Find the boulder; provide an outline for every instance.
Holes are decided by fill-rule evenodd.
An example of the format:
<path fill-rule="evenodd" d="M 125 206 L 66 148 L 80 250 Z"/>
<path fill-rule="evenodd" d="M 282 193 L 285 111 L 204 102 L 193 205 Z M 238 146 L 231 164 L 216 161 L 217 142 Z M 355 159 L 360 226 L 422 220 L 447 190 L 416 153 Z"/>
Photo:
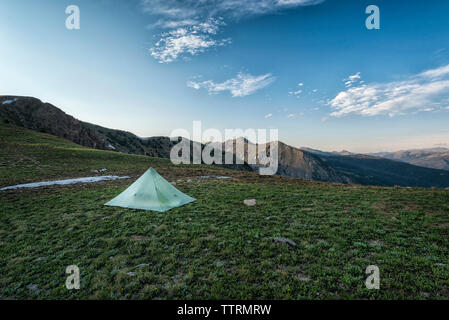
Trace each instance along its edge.
<path fill-rule="evenodd" d="M 249 200 L 245 200 L 243 201 L 245 205 L 250 206 L 255 206 L 256 204 L 256 199 L 247 199 Z"/>

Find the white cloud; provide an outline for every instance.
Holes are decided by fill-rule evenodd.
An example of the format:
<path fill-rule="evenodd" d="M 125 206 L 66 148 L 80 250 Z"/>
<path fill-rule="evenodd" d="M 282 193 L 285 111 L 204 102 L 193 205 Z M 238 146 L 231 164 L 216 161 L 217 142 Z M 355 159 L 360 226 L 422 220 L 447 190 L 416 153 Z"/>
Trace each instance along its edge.
<path fill-rule="evenodd" d="M 155 23 L 148 25 L 149 30 L 150 29 L 157 28 L 171 29 L 195 25 L 199 23 L 198 21 L 193 19 L 173 20 L 168 20 L 160 19 Z"/>
<path fill-rule="evenodd" d="M 151 28 L 174 29 L 160 34 L 160 38 L 156 43 L 154 47 L 150 49 L 151 55 L 161 63 L 166 63 L 174 61 L 185 53 L 192 55 L 205 51 L 207 48 L 212 47 L 222 46 L 229 43 L 231 39 L 219 40 L 215 40 L 218 29 L 225 23 L 213 25 L 210 30 L 206 30 L 204 24 L 210 24 L 210 21 L 225 21 L 223 19 L 230 21 L 235 21 L 256 15 L 262 15 L 302 6 L 317 5 L 325 0 L 204 0 L 203 0 L 140 0 L 142 10 L 158 20 L 148 27 Z M 180 32 L 186 33 L 181 36 Z M 202 30 L 195 30 L 196 27 Z"/>
<path fill-rule="evenodd" d="M 200 17 L 212 17 L 223 16 L 231 19 L 238 19 L 250 16 L 273 13 L 282 10 L 303 6 L 315 5 L 324 2 L 324 0 L 247 0 L 243 1 L 239 0 L 151 0 L 141 0 L 141 5 L 144 12 L 173 19 L 175 17 L 181 19 Z"/>
<path fill-rule="evenodd" d="M 444 76 L 449 75 L 449 65 L 447 65 L 442 67 L 434 69 L 433 69 L 423 72 L 420 75 L 419 73 L 419 77 L 428 78 L 438 78 Z"/>
<path fill-rule="evenodd" d="M 289 114 L 287 117 L 287 118 L 292 119 L 296 118 L 298 116 L 294 114 Z"/>
<path fill-rule="evenodd" d="M 266 115 L 265 114 L 264 118 L 267 119 L 272 117 L 273 116 L 272 113 L 270 113 Z"/>
<path fill-rule="evenodd" d="M 289 92 L 290 95 L 294 95 L 297 96 L 301 94 L 302 92 L 302 90 L 300 89 L 296 91 Z"/>
<path fill-rule="evenodd" d="M 299 95 L 303 92 L 302 89 L 297 89 L 296 91 L 292 91 L 288 92 L 289 95 L 293 95 L 299 97 Z M 298 85 L 297 85 L 299 88 L 303 86 L 303 83 L 298 83 Z"/>
<path fill-rule="evenodd" d="M 192 26 L 188 26 L 183 28 L 179 28 L 162 34 L 160 39 L 150 51 L 151 55 L 161 63 L 167 63 L 176 60 L 178 57 L 187 53 L 191 55 L 195 55 L 211 47 L 223 46 L 229 43 L 230 39 L 214 40 L 211 36 L 216 34 L 219 28 L 224 23 L 220 20 L 210 19 L 206 22 Z"/>
<path fill-rule="evenodd" d="M 354 81 L 361 78 L 361 72 L 357 72 L 357 73 L 348 77 L 348 78 L 350 81 Z"/>
<path fill-rule="evenodd" d="M 429 70 L 414 76 L 410 76 L 408 80 L 383 83 L 365 84 L 360 84 L 341 92 L 328 103 L 335 111 L 330 114 L 335 117 L 340 117 L 351 114 L 367 116 L 386 115 L 392 116 L 397 115 L 423 111 L 431 111 L 446 106 L 449 101 L 449 69 L 449 65 L 435 69 Z"/>
<path fill-rule="evenodd" d="M 316 1 L 308 0 L 278 0 L 276 1 L 279 6 L 290 6 L 307 5 L 318 4 L 324 1 L 325 0 L 314 0 Z"/>
<path fill-rule="evenodd" d="M 347 87 L 350 87 L 354 84 L 361 79 L 361 72 L 357 72 L 356 74 L 352 75 L 351 74 L 348 78 L 344 79 L 346 88 Z"/>
<path fill-rule="evenodd" d="M 227 80 L 221 83 L 217 83 L 211 80 L 203 81 L 202 82 L 190 81 L 186 85 L 197 90 L 203 88 L 207 90 L 211 94 L 216 94 L 225 91 L 229 91 L 233 97 L 242 97 L 247 96 L 252 94 L 258 90 L 263 88 L 267 86 L 272 83 L 276 79 L 269 73 L 257 76 L 254 76 L 250 74 L 238 73 L 236 77 Z"/>

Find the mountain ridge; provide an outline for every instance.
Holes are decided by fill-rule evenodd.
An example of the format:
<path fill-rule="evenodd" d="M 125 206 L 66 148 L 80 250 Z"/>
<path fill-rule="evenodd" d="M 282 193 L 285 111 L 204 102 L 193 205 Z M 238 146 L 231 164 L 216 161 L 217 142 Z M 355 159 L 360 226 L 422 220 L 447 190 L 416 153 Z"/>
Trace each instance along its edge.
<path fill-rule="evenodd" d="M 412 165 L 404 162 L 381 158 L 369 155 L 353 154 L 347 151 L 335 152 L 325 152 L 309 148 L 296 148 L 279 141 L 278 145 L 279 149 L 278 168 L 277 175 L 315 181 L 371 185 L 394 186 L 449 187 L 449 172 Z M 111 129 L 78 120 L 52 105 L 32 97 L 0 96 L 0 120 L 30 129 L 49 133 L 87 147 L 132 154 L 146 155 L 153 157 L 169 158 L 171 149 L 178 141 L 173 141 L 168 137 L 156 137 L 142 138 L 128 131 Z M 225 165 L 218 165 L 227 168 L 240 170 L 253 171 L 262 166 L 256 162 L 252 164 L 248 158 L 248 145 L 256 146 L 245 138 L 236 138 L 245 144 L 245 150 L 243 155 L 237 154 L 234 142 L 231 149 L 227 150 L 223 144 L 223 160 L 226 153 L 231 153 L 235 164 Z M 191 150 L 203 149 L 205 145 L 199 142 L 189 141 Z M 260 145 L 266 152 L 270 153 L 270 143 Z M 237 159 L 243 160 L 243 165 L 236 164 Z"/>

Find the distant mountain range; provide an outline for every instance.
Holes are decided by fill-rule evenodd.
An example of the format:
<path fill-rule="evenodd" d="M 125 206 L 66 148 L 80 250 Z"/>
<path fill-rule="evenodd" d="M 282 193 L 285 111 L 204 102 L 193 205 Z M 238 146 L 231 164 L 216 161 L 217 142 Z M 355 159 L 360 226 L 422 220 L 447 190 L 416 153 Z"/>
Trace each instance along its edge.
<path fill-rule="evenodd" d="M 429 148 L 431 149 L 406 150 L 402 151 L 392 152 L 375 153 L 371 155 L 408 163 L 419 166 L 436 169 L 449 170 L 449 149 L 445 148 Z"/>
<path fill-rule="evenodd" d="M 418 149 L 405 150 L 392 152 L 386 152 L 372 153 L 366 154 L 371 156 L 384 158 L 403 162 L 428 168 L 445 170 L 449 170 L 449 149 L 440 147 L 436 148 Z M 355 155 L 355 154 L 345 150 L 338 152 L 326 152 L 314 149 L 302 147 L 301 150 L 307 151 L 321 156 L 344 155 Z"/>
<path fill-rule="evenodd" d="M 384 158 L 360 154 L 353 154 L 346 151 L 340 152 L 328 152 L 307 148 L 296 148 L 279 142 L 279 168 L 277 174 L 285 176 L 295 177 L 317 181 L 327 181 L 341 183 L 349 183 L 367 185 L 396 186 L 449 187 L 449 172 L 441 170 L 426 168 Z M 232 141 L 232 143 L 223 144 L 224 149 L 226 145 L 234 147 L 226 149 L 227 152 L 236 152 L 235 144 L 237 141 L 245 144 L 244 154 L 236 154 L 237 157 L 251 163 L 248 159 L 247 145 L 252 143 L 245 139 L 240 138 Z M 261 150 L 266 149 L 269 144 L 260 145 Z M 257 164 L 251 166 L 255 168 L 259 166 Z"/>
<path fill-rule="evenodd" d="M 448 152 L 444 150 L 423 151 L 413 160 L 410 151 L 404 151 L 404 155 L 395 153 L 370 155 L 353 154 L 347 151 L 335 152 L 328 152 L 307 148 L 295 148 L 279 141 L 279 158 L 278 175 L 317 181 L 371 185 L 394 186 L 449 187 L 449 171 L 428 168 L 405 163 L 420 158 L 421 163 L 428 162 L 430 158 L 443 169 L 447 169 L 441 161 L 445 161 Z M 126 153 L 146 155 L 156 157 L 169 158 L 171 148 L 177 143 L 172 141 L 167 137 L 159 137 L 141 138 L 129 132 L 111 129 L 80 121 L 52 105 L 31 97 L 0 96 L 0 120 L 30 129 L 45 132 L 71 141 L 87 147 Z M 232 148 L 223 151 L 223 155 L 227 153 L 232 153 L 234 159 L 239 158 L 244 160 L 244 165 L 222 165 L 228 168 L 251 171 L 258 168 L 260 164 L 248 165 L 248 144 L 253 144 L 244 138 L 237 139 L 245 144 L 245 154 L 237 154 L 235 148 L 235 140 Z M 191 141 L 191 149 L 198 148 L 203 149 L 206 145 Z M 258 147 L 269 151 L 269 144 L 265 144 Z M 440 160 L 436 160 L 435 154 L 444 155 Z"/>

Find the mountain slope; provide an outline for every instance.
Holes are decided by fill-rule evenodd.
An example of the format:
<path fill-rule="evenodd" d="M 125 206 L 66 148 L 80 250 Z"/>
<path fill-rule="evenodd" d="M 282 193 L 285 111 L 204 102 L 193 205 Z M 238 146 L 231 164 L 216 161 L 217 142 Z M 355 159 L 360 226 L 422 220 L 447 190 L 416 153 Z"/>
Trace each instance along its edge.
<path fill-rule="evenodd" d="M 91 148 L 102 149 L 106 149 L 105 141 L 101 140 L 92 130 L 83 125 L 83 123 L 54 106 L 48 103 L 44 103 L 38 99 L 30 97 L 0 96 L 0 118 L 5 122 L 26 128 L 47 133 L 66 139 L 83 146 Z"/>
<path fill-rule="evenodd" d="M 95 133 L 101 140 L 105 141 L 108 149 L 124 153 L 146 155 L 156 157 L 169 158 L 171 149 L 177 142 L 172 141 L 167 137 L 157 137 L 145 138 L 143 139 L 130 132 L 106 128 L 101 126 L 85 122 L 82 124 Z"/>
<path fill-rule="evenodd" d="M 44 103 L 38 99 L 30 97 L 6 96 L 0 96 L 0 120 L 4 122 L 9 123 L 29 129 L 48 133 L 86 147 L 104 150 L 108 150 L 131 154 L 144 155 L 155 157 L 170 158 L 170 150 L 177 142 L 171 141 L 169 137 L 159 137 L 141 138 L 132 133 L 126 131 L 111 129 L 85 122 L 80 121 L 69 115 L 68 115 L 58 108 L 48 103 Z M 240 165 L 234 164 L 224 165 L 219 165 L 226 168 L 239 170 L 252 171 L 251 167 L 245 163 Z M 194 150 L 203 150 L 204 145 L 198 142 L 190 141 L 191 158 Z"/>
<path fill-rule="evenodd" d="M 180 174 L 191 179 L 201 176 L 238 176 L 244 174 L 251 176 L 258 176 L 253 172 L 232 170 L 215 165 L 203 165 L 190 164 L 174 165 L 168 158 L 153 157 L 88 148 L 46 133 L 39 132 L 10 124 L 0 123 L 0 187 L 46 180 L 55 180 L 102 175 L 110 175 L 129 176 L 136 178 L 145 172 L 150 166 L 155 168 L 168 179 L 173 179 Z M 106 172 L 98 172 L 103 168 L 107 168 Z"/>
<path fill-rule="evenodd" d="M 336 170 L 323 161 L 321 158 L 311 153 L 302 151 L 301 150 L 290 146 L 281 142 L 278 143 L 279 153 L 279 165 L 278 174 L 280 175 L 301 178 L 308 180 L 323 181 L 327 181 L 341 183 L 353 183 L 350 177 L 343 173 Z M 268 144 L 264 146 L 270 150 L 270 145 Z"/>
<path fill-rule="evenodd" d="M 351 179 L 344 174 L 338 172 L 320 159 L 319 157 L 314 154 L 292 147 L 281 142 L 278 142 L 278 168 L 277 175 L 297 178 L 301 178 L 307 180 L 322 181 L 340 183 L 352 183 Z M 248 148 L 254 148 L 256 146 L 262 150 L 268 148 L 267 153 L 269 155 L 270 148 L 270 144 L 256 145 L 244 138 L 240 137 L 222 144 L 222 148 L 227 152 L 236 154 L 236 158 L 243 159 L 256 169 L 260 166 L 255 159 L 248 159 Z M 243 153 L 235 147 L 240 144 L 244 146 Z"/>

